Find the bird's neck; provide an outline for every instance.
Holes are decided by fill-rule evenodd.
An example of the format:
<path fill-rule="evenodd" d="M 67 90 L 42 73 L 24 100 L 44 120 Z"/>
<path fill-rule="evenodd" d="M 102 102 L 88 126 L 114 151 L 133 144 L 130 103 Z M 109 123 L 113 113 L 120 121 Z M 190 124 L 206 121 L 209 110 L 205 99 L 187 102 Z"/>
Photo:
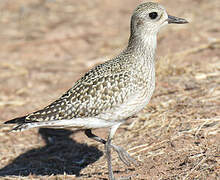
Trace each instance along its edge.
<path fill-rule="evenodd" d="M 136 36 L 132 35 L 130 36 L 128 45 L 127 50 L 128 51 L 129 51 L 138 58 L 140 56 L 145 58 L 142 58 L 146 61 L 154 61 L 155 52 L 157 44 L 157 40 L 156 33 L 154 36 L 154 34 L 152 35 Z"/>

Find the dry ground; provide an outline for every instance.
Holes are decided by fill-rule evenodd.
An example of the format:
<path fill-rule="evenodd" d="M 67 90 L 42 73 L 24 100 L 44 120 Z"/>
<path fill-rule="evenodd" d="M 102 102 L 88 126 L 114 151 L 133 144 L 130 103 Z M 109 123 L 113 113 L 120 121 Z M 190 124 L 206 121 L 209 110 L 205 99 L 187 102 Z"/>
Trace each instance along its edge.
<path fill-rule="evenodd" d="M 168 9 L 169 14 L 187 18 L 191 23 L 186 25 L 170 25 L 161 31 L 158 38 L 157 69 L 157 84 L 155 93 L 149 105 L 133 119 L 119 129 L 115 138 L 114 142 L 127 149 L 129 153 L 141 162 L 141 166 L 135 167 L 126 167 L 118 160 L 117 155 L 113 153 L 113 165 L 116 176 L 132 175 L 133 179 L 220 179 L 220 4 L 219 0 L 169 0 L 160 2 Z M 116 54 L 126 46 L 129 33 L 129 20 L 132 11 L 140 1 L 134 0 L 119 1 L 115 0 L 82 0 L 78 1 L 66 0 L 25 0 L 13 1 L 1 0 L 0 8 L 0 122 L 34 111 L 47 105 L 58 97 L 71 86 L 83 73 L 96 64 L 100 63 Z M 9 128 L 0 124 L 0 179 L 9 179 L 107 179 L 107 168 L 102 145 L 90 140 L 81 132 L 74 132 L 67 130 L 34 129 L 19 133 L 8 133 Z M 104 129 L 94 131 L 100 136 L 106 137 L 108 131 Z"/>

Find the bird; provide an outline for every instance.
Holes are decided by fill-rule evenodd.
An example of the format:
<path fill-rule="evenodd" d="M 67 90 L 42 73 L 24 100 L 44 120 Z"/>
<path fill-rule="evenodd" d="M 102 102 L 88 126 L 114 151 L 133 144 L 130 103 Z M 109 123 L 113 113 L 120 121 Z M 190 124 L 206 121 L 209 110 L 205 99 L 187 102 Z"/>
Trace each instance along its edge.
<path fill-rule="evenodd" d="M 80 130 L 84 131 L 87 137 L 104 144 L 107 161 L 108 171 L 108 176 L 109 180 L 116 180 L 113 171 L 112 166 L 111 149 L 115 150 L 118 154 L 120 160 L 126 165 L 137 164 L 137 161 L 127 153 L 124 149 L 119 146 L 112 144 L 112 140 L 119 126 L 143 109 L 149 102 L 155 88 L 155 54 L 157 43 L 157 35 L 160 29 L 164 26 L 171 23 L 180 24 L 189 23 L 185 19 L 173 16 L 167 14 L 166 9 L 160 4 L 153 2 L 146 2 L 137 6 L 131 17 L 130 30 L 130 35 L 127 46 L 120 54 L 105 62 L 94 67 L 86 73 L 65 93 L 59 98 L 44 108 L 24 116 L 13 119 L 5 122 L 5 124 L 16 124 L 12 131 L 21 131 L 38 127 L 63 128 L 71 128 L 74 130 Z M 103 139 L 92 133 L 92 130 L 99 128 L 110 128 L 107 140 Z"/>

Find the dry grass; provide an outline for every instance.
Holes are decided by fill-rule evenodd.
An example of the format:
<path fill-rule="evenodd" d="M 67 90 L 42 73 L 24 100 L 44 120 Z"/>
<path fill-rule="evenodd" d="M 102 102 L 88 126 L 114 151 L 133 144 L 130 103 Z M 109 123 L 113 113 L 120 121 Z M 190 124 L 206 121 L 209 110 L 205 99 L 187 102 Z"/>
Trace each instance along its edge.
<path fill-rule="evenodd" d="M 117 176 L 132 175 L 133 179 L 220 179 L 220 173 L 220 52 L 220 38 L 219 23 L 220 17 L 218 0 L 213 0 L 208 3 L 203 0 L 190 1 L 185 0 L 163 2 L 172 14 L 187 17 L 191 24 L 182 26 L 171 26 L 163 30 L 159 36 L 157 70 L 157 88 L 149 105 L 126 124 L 121 126 L 115 138 L 115 143 L 127 149 L 129 153 L 141 162 L 141 166 L 135 167 L 125 167 L 114 152 L 113 157 L 113 165 Z M 87 0 L 78 2 L 66 0 L 46 1 L 29 0 L 14 3 L 4 1 L 0 2 L 1 17 L 0 22 L 1 31 L 0 36 L 3 42 L 0 46 L 0 118 L 2 122 L 8 119 L 39 109 L 55 99 L 71 86 L 80 75 L 92 66 L 103 61 L 110 55 L 115 54 L 126 44 L 129 27 L 129 15 L 139 1 L 128 0 L 125 8 L 124 2 L 95 0 L 91 2 Z M 86 138 L 81 132 L 74 132 L 67 130 L 34 129 L 20 133 L 7 133 L 11 127 L 0 125 L 0 179 L 107 179 L 107 168 L 105 158 L 103 154 L 103 146 Z M 106 137 L 108 130 L 95 130 L 98 135 Z M 208 12 L 211 18 L 207 18 L 204 12 Z M 111 12 L 112 17 L 108 18 Z"/>

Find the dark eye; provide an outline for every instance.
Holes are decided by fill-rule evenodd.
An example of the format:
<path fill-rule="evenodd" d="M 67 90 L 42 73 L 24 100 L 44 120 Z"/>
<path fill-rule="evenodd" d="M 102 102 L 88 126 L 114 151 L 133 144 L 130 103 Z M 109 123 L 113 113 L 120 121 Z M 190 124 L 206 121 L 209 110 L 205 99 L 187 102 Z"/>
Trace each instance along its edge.
<path fill-rule="evenodd" d="M 152 19 L 156 19 L 158 15 L 157 12 L 151 12 L 150 14 L 149 12 L 149 17 Z"/>

